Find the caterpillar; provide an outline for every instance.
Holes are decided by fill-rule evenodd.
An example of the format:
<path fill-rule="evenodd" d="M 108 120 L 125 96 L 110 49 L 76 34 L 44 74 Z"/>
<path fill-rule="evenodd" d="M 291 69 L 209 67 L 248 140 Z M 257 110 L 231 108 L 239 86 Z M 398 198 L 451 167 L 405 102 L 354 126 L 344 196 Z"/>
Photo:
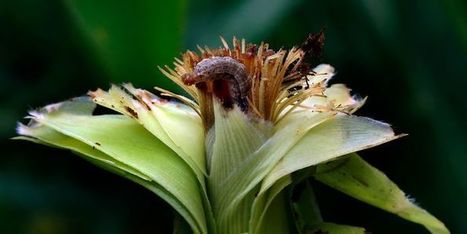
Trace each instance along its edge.
<path fill-rule="evenodd" d="M 207 87 L 211 87 L 212 91 L 223 103 L 224 107 L 232 107 L 234 103 L 239 106 L 244 111 L 248 111 L 248 103 L 247 98 L 251 90 L 251 81 L 250 81 L 244 65 L 240 62 L 230 57 L 223 57 L 216 56 L 204 59 L 195 65 L 192 73 L 188 73 L 182 76 L 182 81 L 187 85 L 197 85 L 197 87 L 202 89 Z"/>

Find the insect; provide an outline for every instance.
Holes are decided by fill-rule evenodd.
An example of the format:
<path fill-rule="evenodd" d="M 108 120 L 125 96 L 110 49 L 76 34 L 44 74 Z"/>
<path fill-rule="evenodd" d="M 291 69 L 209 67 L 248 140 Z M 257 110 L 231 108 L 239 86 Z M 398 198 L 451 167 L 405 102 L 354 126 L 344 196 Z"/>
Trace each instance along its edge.
<path fill-rule="evenodd" d="M 199 89 L 206 89 L 211 92 L 222 101 L 224 107 L 233 107 L 233 103 L 237 105 L 244 111 L 248 111 L 248 103 L 247 98 L 251 90 L 251 84 L 245 66 L 240 62 L 230 57 L 223 57 L 216 56 L 204 59 L 195 66 L 192 73 L 188 73 L 182 76 L 182 81 L 187 85 L 191 85 L 195 84 Z"/>

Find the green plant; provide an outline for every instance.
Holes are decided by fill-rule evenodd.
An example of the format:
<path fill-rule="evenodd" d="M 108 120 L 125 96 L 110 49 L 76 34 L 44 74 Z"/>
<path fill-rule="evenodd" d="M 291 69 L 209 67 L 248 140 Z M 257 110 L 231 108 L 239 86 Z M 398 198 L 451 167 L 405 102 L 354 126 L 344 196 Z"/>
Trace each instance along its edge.
<path fill-rule="evenodd" d="M 318 35 L 309 38 L 302 46 L 286 50 L 272 51 L 265 42 L 257 46 L 234 38 L 232 48 L 222 39 L 224 47 L 219 49 L 199 48 L 200 54 L 188 51 L 175 61 L 175 68 L 166 67 L 160 71 L 185 90 L 189 98 L 157 88 L 162 97 L 128 84 L 111 87 L 109 91 L 97 90 L 84 97 L 76 98 L 29 112 L 29 125 L 19 124 L 17 130 L 20 136 L 16 138 L 72 150 L 96 165 L 135 181 L 152 191 L 170 204 L 184 219 L 194 233 L 287 233 L 297 231 L 301 233 L 365 233 L 363 228 L 329 223 L 322 220 L 311 186 L 306 179 L 311 177 L 357 199 L 425 226 L 431 233 L 450 233 L 441 222 L 411 202 L 400 189 L 381 172 L 364 161 L 355 152 L 399 138 L 387 124 L 353 114 L 366 100 L 350 96 L 350 90 L 342 84 L 327 85 L 334 72 L 333 66 L 322 64 L 311 70 L 305 60 L 319 51 L 322 37 Z M 93 115 L 96 104 L 119 112 L 114 114 Z M 303 187 L 297 199 L 290 199 L 290 191 L 299 184 Z M 175 232 L 190 232 L 181 221 Z"/>

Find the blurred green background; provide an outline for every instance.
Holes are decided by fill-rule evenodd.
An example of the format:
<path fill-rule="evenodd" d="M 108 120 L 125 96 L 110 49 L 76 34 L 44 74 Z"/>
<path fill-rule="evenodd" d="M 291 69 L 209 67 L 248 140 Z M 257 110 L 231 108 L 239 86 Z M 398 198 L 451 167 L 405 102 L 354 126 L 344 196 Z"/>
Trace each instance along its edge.
<path fill-rule="evenodd" d="M 141 187 L 91 165 L 69 152 L 24 142 L 8 140 L 15 135 L 15 122 L 21 119 L 29 109 L 83 94 L 98 87 L 107 88 L 110 83 L 133 82 L 136 86 L 150 89 L 155 85 L 178 91 L 157 69 L 157 65 L 169 64 L 186 49 L 194 49 L 196 45 L 220 46 L 219 35 L 229 39 L 234 35 L 257 43 L 265 40 L 274 48 L 287 48 L 301 43 L 308 33 L 327 28 L 323 61 L 336 67 L 338 74 L 334 81 L 348 84 L 356 94 L 369 97 L 368 102 L 358 114 L 389 122 L 400 133 L 409 133 L 409 137 L 360 153 L 371 163 L 382 170 L 422 206 L 443 221 L 453 233 L 467 233 L 467 2 L 462 0 L 355 0 L 307 1 L 303 0 L 201 1 L 173 0 L 169 1 L 59 0 L 1 0 L 0 8 L 0 233 L 171 233 L 173 212 L 169 206 Z M 317 195 L 326 221 L 362 226 L 374 233 L 426 233 L 423 228 L 347 197 L 316 182 Z"/>

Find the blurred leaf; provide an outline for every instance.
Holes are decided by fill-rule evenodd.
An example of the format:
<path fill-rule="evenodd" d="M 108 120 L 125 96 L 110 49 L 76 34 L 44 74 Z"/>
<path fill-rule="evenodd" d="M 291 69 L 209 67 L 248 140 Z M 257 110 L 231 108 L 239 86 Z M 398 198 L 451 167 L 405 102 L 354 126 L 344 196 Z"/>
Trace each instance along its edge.
<path fill-rule="evenodd" d="M 83 0 L 72 0 L 70 5 L 75 10 L 78 21 L 95 43 L 102 59 L 111 73 L 112 81 L 118 83 L 131 81 L 139 86 L 152 86 L 156 83 L 161 86 L 168 86 L 160 84 L 168 84 L 166 79 L 162 80 L 155 66 L 169 63 L 180 51 L 182 34 L 185 23 L 185 12 L 186 4 L 185 0 L 157 1 L 144 0 L 130 1 L 119 1 L 105 0 L 101 1 Z"/>
<path fill-rule="evenodd" d="M 190 43 L 195 42 L 202 45 L 208 45 L 218 43 L 218 37 L 231 38 L 234 36 L 251 40 L 263 40 L 265 34 L 270 33 L 277 23 L 289 14 L 302 0 L 289 1 L 287 0 L 245 0 L 236 2 L 227 8 L 222 8 L 222 2 L 209 1 L 204 4 L 200 3 L 194 4 L 190 7 L 197 13 L 191 18 L 189 30 L 193 30 L 189 33 L 192 37 Z M 206 14 L 200 14 L 203 10 Z M 210 12 L 205 11 L 210 10 Z"/>
<path fill-rule="evenodd" d="M 15 121 L 23 116 L 24 110 L 36 106 L 55 100 L 81 95 L 88 89 L 97 85 L 107 83 L 109 79 L 104 71 L 102 64 L 96 57 L 96 52 L 71 13 L 68 1 L 56 0 L 45 1 L 23 0 L 7 1 L 0 1 L 0 59 L 0 116 L 2 116 L 0 123 L 0 137 L 6 139 L 14 135 Z"/>
<path fill-rule="evenodd" d="M 465 13 L 467 4 L 465 1 L 459 0 L 447 0 L 441 2 L 446 6 L 448 14 L 446 15 L 451 18 L 453 23 L 460 38 L 464 47 L 464 50 L 467 50 L 467 26 L 466 28 L 467 21 L 467 17 Z"/>
<path fill-rule="evenodd" d="M 312 229 L 305 232 L 307 234 L 319 234 L 323 233 L 332 234 L 364 234 L 368 233 L 364 228 L 346 225 L 336 224 L 334 223 L 324 222 L 320 224 L 317 227 Z"/>

